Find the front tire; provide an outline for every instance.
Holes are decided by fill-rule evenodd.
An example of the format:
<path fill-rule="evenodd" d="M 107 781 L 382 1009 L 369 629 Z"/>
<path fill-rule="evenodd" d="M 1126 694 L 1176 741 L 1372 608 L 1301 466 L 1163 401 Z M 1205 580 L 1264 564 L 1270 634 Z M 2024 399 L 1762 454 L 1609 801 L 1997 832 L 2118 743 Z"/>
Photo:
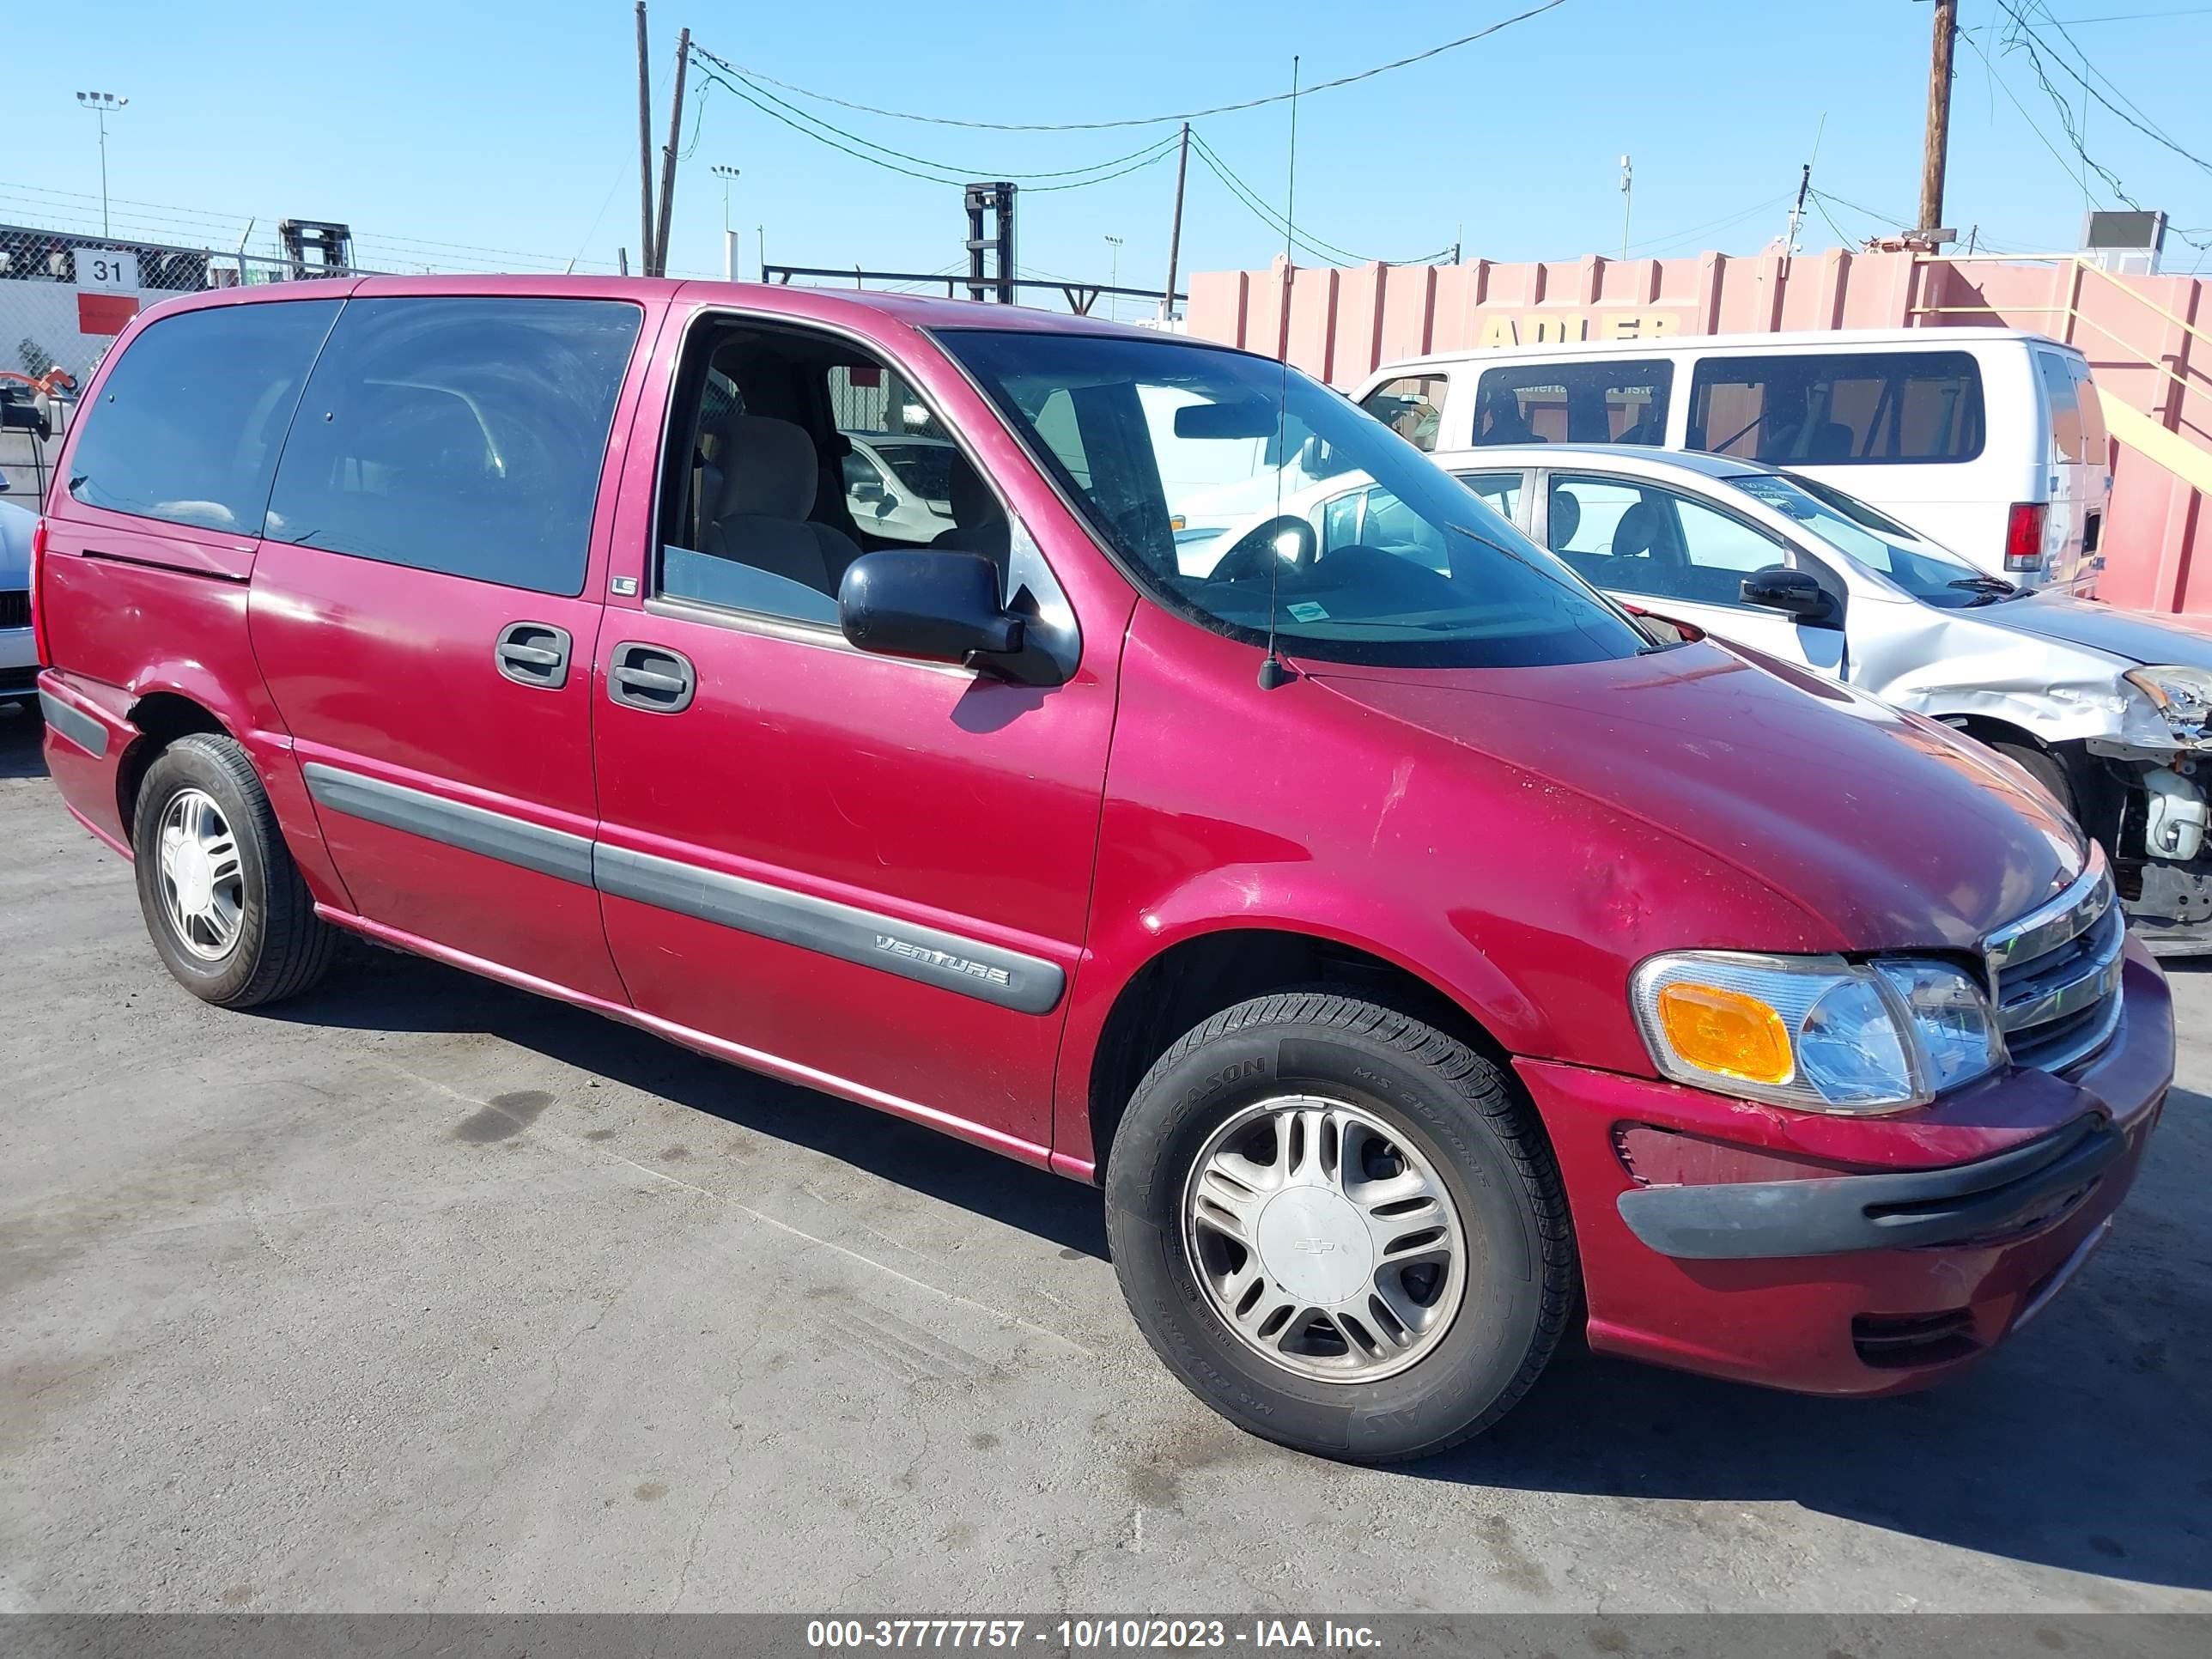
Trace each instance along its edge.
<path fill-rule="evenodd" d="M 273 809 L 243 748 L 228 737 L 193 733 L 179 738 L 154 760 L 143 780 L 134 814 L 132 841 L 138 894 L 149 934 L 172 976 L 204 1000 L 229 1008 L 252 1007 L 298 994 L 319 979 L 329 965 L 336 933 L 316 915 L 312 897 L 282 837 Z"/>
<path fill-rule="evenodd" d="M 1347 997 L 1310 991 L 1257 998 L 1218 1014 L 1164 1054 L 1138 1087 L 1115 1139 L 1106 1177 L 1107 1231 L 1130 1312 L 1162 1360 L 1213 1409 L 1250 1432 L 1303 1450 L 1354 1462 L 1388 1462 L 1434 1454 L 1488 1429 L 1534 1384 L 1565 1331 L 1577 1281 L 1572 1233 L 1555 1164 L 1529 1106 L 1505 1073 L 1455 1038 L 1403 1013 Z"/>

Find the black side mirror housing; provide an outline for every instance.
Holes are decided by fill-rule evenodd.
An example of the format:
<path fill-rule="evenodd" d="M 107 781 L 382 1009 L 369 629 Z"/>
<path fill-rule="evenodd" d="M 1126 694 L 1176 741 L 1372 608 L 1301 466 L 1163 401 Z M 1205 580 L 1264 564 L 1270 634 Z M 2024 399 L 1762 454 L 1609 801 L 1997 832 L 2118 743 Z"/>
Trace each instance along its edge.
<path fill-rule="evenodd" d="M 851 645 L 867 652 L 981 666 L 990 659 L 1013 656 L 1023 649 L 1024 622 L 1004 608 L 997 566 L 983 555 L 919 549 L 867 552 L 848 566 L 841 583 L 838 603 L 841 629 Z"/>
<path fill-rule="evenodd" d="M 1778 565 L 1764 568 L 1741 579 L 1741 593 L 1744 604 L 1784 612 L 1802 622 L 1817 624 L 1832 624 L 1836 608 L 1834 599 L 1809 573 Z"/>

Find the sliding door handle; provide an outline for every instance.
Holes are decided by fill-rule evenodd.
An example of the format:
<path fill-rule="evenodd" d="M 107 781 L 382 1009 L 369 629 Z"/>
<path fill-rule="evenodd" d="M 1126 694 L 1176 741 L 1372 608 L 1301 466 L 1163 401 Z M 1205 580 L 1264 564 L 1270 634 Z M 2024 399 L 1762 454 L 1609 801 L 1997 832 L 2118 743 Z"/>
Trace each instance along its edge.
<path fill-rule="evenodd" d="M 537 689 L 557 690 L 565 687 L 573 644 L 569 632 L 554 625 L 525 621 L 508 624 L 500 634 L 495 646 L 495 663 L 500 673 L 515 683 Z"/>

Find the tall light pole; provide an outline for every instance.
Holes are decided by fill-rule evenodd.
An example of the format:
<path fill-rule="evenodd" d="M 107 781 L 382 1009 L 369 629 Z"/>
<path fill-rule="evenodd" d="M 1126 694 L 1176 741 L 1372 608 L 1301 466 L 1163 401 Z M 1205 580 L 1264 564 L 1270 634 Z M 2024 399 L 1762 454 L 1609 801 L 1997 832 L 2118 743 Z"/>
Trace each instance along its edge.
<path fill-rule="evenodd" d="M 738 256 L 737 234 L 731 228 L 731 186 L 741 174 L 741 168 L 724 164 L 714 164 L 712 173 L 724 182 L 724 252 L 725 281 L 735 281 Z"/>
<path fill-rule="evenodd" d="M 1632 165 L 1630 155 L 1624 154 L 1620 156 L 1620 188 L 1624 198 L 1624 210 L 1621 258 L 1625 261 L 1628 258 L 1629 239 L 1632 206 Z"/>
<path fill-rule="evenodd" d="M 1118 257 L 1120 249 L 1124 244 L 1124 238 L 1108 233 L 1103 239 L 1109 246 L 1109 288 L 1118 288 Z M 1109 319 L 1118 320 L 1118 295 L 1109 295 Z"/>
<path fill-rule="evenodd" d="M 107 174 L 106 157 L 106 118 L 108 113 L 120 110 L 128 105 L 130 100 L 108 92 L 78 91 L 75 94 L 80 107 L 94 113 L 99 122 L 99 144 L 101 189 L 103 237 L 110 236 Z"/>

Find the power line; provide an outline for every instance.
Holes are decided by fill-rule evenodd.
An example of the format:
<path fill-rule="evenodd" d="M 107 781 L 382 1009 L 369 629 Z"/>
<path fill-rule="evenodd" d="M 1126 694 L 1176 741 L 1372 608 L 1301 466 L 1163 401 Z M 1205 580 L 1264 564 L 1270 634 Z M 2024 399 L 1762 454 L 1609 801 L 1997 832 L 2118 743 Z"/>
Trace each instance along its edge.
<path fill-rule="evenodd" d="M 1059 172 L 1010 173 L 1003 169 L 968 169 L 905 154 L 844 131 L 757 88 L 734 68 L 726 76 L 718 66 L 724 61 L 696 47 L 693 54 L 705 79 L 723 88 L 760 112 L 799 133 L 851 157 L 923 182 L 956 186 L 982 173 L 1022 180 L 1061 179 L 1066 182 L 1024 185 L 1030 192 L 1066 190 L 1108 182 L 1165 158 L 1175 142 L 1171 135 L 1129 155 Z M 1071 179 L 1075 173 L 1095 175 Z"/>
<path fill-rule="evenodd" d="M 1706 232 L 1732 226 L 1790 199 L 1791 191 L 1768 198 L 1729 215 L 1670 234 L 1639 240 L 1630 246 L 1631 252 L 1662 247 L 1696 237 Z"/>
<path fill-rule="evenodd" d="M 1192 135 L 1192 149 L 1218 178 L 1270 230 L 1326 260 L 1340 261 L 1355 264 L 1376 263 L 1413 265 L 1434 262 L 1449 249 L 1442 249 L 1411 260 L 1376 260 L 1322 240 L 1311 233 L 1297 228 L 1280 213 L 1268 206 L 1262 197 L 1224 161 L 1195 130 Z"/>
<path fill-rule="evenodd" d="M 2167 10 L 2106 15 L 2063 19 L 2053 17 L 2050 20 L 2062 27 L 2122 21 L 2204 15 L 2212 15 L 2212 8 L 2197 7 Z M 1994 26 L 1980 25 L 1960 30 L 1962 33 Z"/>
<path fill-rule="evenodd" d="M 1055 170 L 1016 171 L 996 166 L 975 167 L 926 158 L 878 143 L 793 105 L 756 83 L 756 79 L 711 52 L 695 46 L 692 53 L 704 73 L 711 74 L 708 64 L 742 82 L 748 89 L 805 122 L 824 130 L 846 141 L 892 159 L 970 179 L 988 176 L 1018 180 L 1066 179 L 1150 158 L 1152 153 L 1176 143 L 1176 135 L 1168 135 L 1132 152 L 1101 161 Z"/>
<path fill-rule="evenodd" d="M 2106 96 L 2054 50 L 2051 60 L 2081 87 L 2084 93 L 2132 128 L 2209 173 L 2212 173 L 2212 162 L 2183 147 L 2154 125 L 2146 123 Z M 2033 25 L 2006 0 L 1996 0 L 2000 9 L 2019 27 L 2014 40 L 2027 50 L 2039 79 L 2043 78 L 2041 53 L 2037 46 Z M 2086 155 L 2081 159 L 2112 182 L 2116 195 L 2118 191 L 2118 179 Z M 2069 137 L 2079 146 L 2079 139 L 2068 111 L 2065 121 Z M 2064 103 L 2045 81 L 2045 86 L 2063 112 Z"/>
<path fill-rule="evenodd" d="M 1808 191 L 1816 210 L 1841 243 L 1849 244 L 1855 240 L 1844 232 L 1827 211 L 1826 202 L 1824 193 L 1818 191 Z"/>
<path fill-rule="evenodd" d="M 2038 0 L 2042 10 L 2087 71 L 2106 83 L 2134 112 L 2133 116 L 2114 106 L 2053 48 L 2051 59 L 2089 95 L 2129 125 L 2209 173 L 2212 165 L 2176 143 L 2087 57 L 2061 21 L 2051 14 L 2046 0 Z M 2015 26 L 2008 39 L 2027 49 L 2040 82 L 2059 111 L 2068 137 L 2085 167 L 2094 170 L 2109 183 L 2118 199 L 2140 212 L 2140 204 L 2126 193 L 2115 173 L 2087 155 L 2084 143 L 2071 118 L 2071 112 L 2044 75 L 2032 23 L 2005 0 L 1996 2 Z M 2186 231 L 2175 230 L 2172 233 L 2202 254 L 2212 247 L 2212 243 Z"/>
<path fill-rule="evenodd" d="M 1099 121 L 1059 123 L 1001 123 L 929 115 L 866 105 L 797 85 L 743 65 L 732 64 L 717 58 L 726 69 L 805 98 L 863 113 L 931 125 L 1000 131 L 1094 131 L 1174 123 L 1262 107 L 1292 97 L 1293 94 L 1281 93 L 1196 110 Z M 1295 94 L 1303 98 L 1404 68 L 1475 42 L 1557 8 L 1566 0 L 1547 1 L 1475 32 L 1372 68 L 1324 82 Z"/>
<path fill-rule="evenodd" d="M 1994 86 L 2003 93 L 2034 135 L 2070 179 L 2075 177 L 2074 167 L 2057 148 L 2004 78 L 1999 74 L 1994 63 L 1979 43 L 1962 31 L 1962 37 L 1982 60 Z"/>
<path fill-rule="evenodd" d="M 1876 221 L 1902 227 L 1907 222 L 1900 216 L 1887 215 L 1825 191 L 1815 188 L 1809 192 L 1816 198 L 1821 198 Z"/>

